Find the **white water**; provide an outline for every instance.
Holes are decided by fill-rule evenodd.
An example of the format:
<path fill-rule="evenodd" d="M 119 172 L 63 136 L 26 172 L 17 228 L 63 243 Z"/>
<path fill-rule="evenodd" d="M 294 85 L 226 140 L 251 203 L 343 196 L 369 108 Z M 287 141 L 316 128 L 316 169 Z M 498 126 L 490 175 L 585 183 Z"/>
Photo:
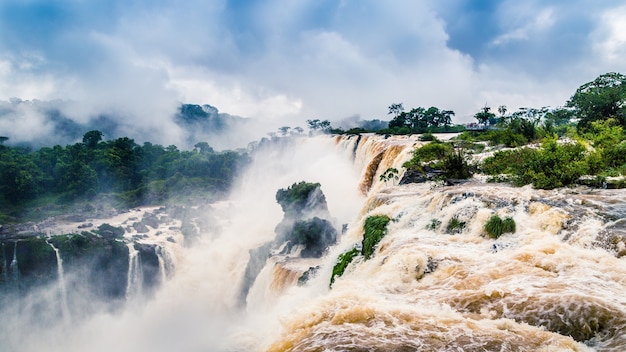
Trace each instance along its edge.
<path fill-rule="evenodd" d="M 140 297 L 142 292 L 142 285 L 143 277 L 141 268 L 141 264 L 139 258 L 139 252 L 134 247 L 134 243 L 127 243 L 129 259 L 127 276 L 126 299 L 128 301 L 132 301 Z"/>
<path fill-rule="evenodd" d="M 22 330 L 18 339 L 7 341 L 14 351 L 312 351 L 356 350 L 405 351 L 621 351 L 626 341 L 626 268 L 623 257 L 616 257 L 623 244 L 618 237 L 609 239 L 604 249 L 598 242 L 599 235 L 617 221 L 606 214 L 621 214 L 625 191 L 575 189 L 571 190 L 544 191 L 475 182 L 450 188 L 429 184 L 399 186 L 378 182 L 379 175 L 389 166 L 399 168 L 417 142 L 410 138 L 384 141 L 376 137 L 362 138 L 355 152 L 356 137 L 333 140 L 329 138 L 305 139 L 284 148 L 270 148 L 256 157 L 252 166 L 242 177 L 229 201 L 213 205 L 222 233 L 203 237 L 197 245 L 177 252 L 176 271 L 141 309 L 89 317 L 79 326 L 34 329 L 33 334 Z M 249 250 L 271 239 L 282 214 L 274 198 L 277 189 L 302 181 L 320 182 L 337 225 L 349 223 L 348 231 L 320 262 L 271 258 L 250 291 L 247 308 L 241 309 L 236 302 Z M 385 214 L 394 219 L 372 259 L 366 262 L 358 257 L 329 290 L 330 275 L 336 256 L 362 240 L 362 224 L 368 215 Z M 493 240 L 484 237 L 482 227 L 493 213 L 515 218 L 518 232 Z M 317 276 L 301 287 L 293 285 L 296 274 L 320 264 Z M 453 217 L 466 222 L 466 228 L 454 236 L 444 229 Z M 569 334 L 590 338 L 585 345 L 574 340 Z M 437 229 L 427 229 L 433 218 L 442 223 Z M 133 275 L 129 245 L 129 284 Z M 372 163 L 376 155 L 382 155 L 377 163 Z"/>
<path fill-rule="evenodd" d="M 12 278 L 16 283 L 19 279 L 19 270 L 17 256 L 17 251 L 18 241 L 15 241 L 14 246 L 14 248 L 13 257 L 9 267 L 12 275 Z"/>
<path fill-rule="evenodd" d="M 46 241 L 55 253 L 57 265 L 58 287 L 60 293 L 61 299 L 61 311 L 64 319 L 67 323 L 71 318 L 71 316 L 68 304 L 67 295 L 67 289 L 65 280 L 65 276 L 63 266 L 63 261 L 60 254 L 59 249 L 55 247 L 52 243 Z"/>

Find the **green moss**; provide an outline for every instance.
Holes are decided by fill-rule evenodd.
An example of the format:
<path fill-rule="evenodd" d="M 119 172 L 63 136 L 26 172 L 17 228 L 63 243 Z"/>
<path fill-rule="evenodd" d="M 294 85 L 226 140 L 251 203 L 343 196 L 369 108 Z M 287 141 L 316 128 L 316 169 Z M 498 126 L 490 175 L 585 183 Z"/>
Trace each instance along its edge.
<path fill-rule="evenodd" d="M 352 249 L 343 253 L 338 256 L 337 261 L 333 268 L 332 275 L 330 281 L 330 287 L 334 282 L 336 277 L 342 276 L 344 272 L 347 267 L 359 253 L 358 248 L 352 248 Z"/>
<path fill-rule="evenodd" d="M 364 235 L 362 245 L 362 253 L 366 261 L 370 258 L 373 254 L 375 247 L 381 240 L 385 235 L 387 231 L 387 224 L 392 220 L 386 215 L 373 215 L 375 216 L 370 216 L 365 220 L 364 229 Z"/>
<path fill-rule="evenodd" d="M 516 230 L 516 223 L 512 217 L 507 217 L 503 219 L 496 215 L 492 215 L 489 219 L 483 228 L 490 238 L 495 239 L 499 238 L 502 234 L 507 233 L 514 233 Z"/>

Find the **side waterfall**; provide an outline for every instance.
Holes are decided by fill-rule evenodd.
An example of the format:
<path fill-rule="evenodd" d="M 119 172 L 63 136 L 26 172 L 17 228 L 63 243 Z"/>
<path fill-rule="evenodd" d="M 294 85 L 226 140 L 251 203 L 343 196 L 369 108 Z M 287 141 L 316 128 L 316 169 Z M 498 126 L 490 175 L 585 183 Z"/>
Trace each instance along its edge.
<path fill-rule="evenodd" d="M 52 243 L 46 241 L 50 247 L 54 250 L 56 258 L 57 265 L 58 287 L 60 293 L 61 299 L 61 309 L 63 316 L 64 320 L 69 321 L 71 317 L 67 299 L 67 290 L 63 266 L 63 261 L 61 257 L 59 249 L 55 247 Z"/>
<path fill-rule="evenodd" d="M 20 274 L 18 265 L 17 254 L 18 241 L 15 241 L 14 244 L 13 258 L 10 264 L 9 269 L 11 273 L 11 278 L 15 284 L 16 287 L 18 287 Z"/>
<path fill-rule="evenodd" d="M 129 258 L 127 277 L 126 298 L 127 301 L 131 301 L 141 296 L 142 290 L 142 284 L 143 280 L 140 261 L 139 252 L 134 246 L 134 243 L 127 243 Z"/>

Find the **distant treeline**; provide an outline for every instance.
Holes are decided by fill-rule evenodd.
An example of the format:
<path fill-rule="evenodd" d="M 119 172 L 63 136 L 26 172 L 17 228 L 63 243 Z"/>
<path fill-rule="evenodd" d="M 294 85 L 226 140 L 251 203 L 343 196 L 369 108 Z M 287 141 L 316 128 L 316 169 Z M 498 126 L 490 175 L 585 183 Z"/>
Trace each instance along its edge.
<path fill-rule="evenodd" d="M 192 195 L 201 192 L 221 194 L 229 189 L 239 168 L 249 161 L 247 154 L 233 151 L 216 152 L 205 142 L 197 143 L 192 151 L 181 151 L 175 145 L 165 147 L 147 142 L 142 145 L 137 145 L 134 140 L 126 137 L 103 141 L 103 132 L 95 130 L 86 133 L 81 143 L 64 146 L 45 147 L 35 151 L 23 148 L 3 146 L 0 140 L 0 201 L 5 209 L 45 197 L 57 197 L 59 201 L 64 202 L 80 199 L 90 199 L 104 193 L 111 194 L 118 200 L 129 206 L 161 202 L 177 195 Z"/>

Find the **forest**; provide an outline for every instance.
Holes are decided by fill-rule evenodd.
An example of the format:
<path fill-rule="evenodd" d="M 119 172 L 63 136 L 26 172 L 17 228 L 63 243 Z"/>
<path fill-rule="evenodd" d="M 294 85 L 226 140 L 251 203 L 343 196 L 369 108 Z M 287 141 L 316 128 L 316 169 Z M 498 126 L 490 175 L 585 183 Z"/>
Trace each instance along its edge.
<path fill-rule="evenodd" d="M 215 152 L 206 142 L 198 142 L 193 150 L 182 151 L 173 145 L 167 147 L 147 142 L 142 145 L 136 144 L 133 139 L 125 137 L 104 141 L 103 133 L 97 130 L 86 132 L 81 142 L 65 146 L 44 147 L 35 151 L 20 147 L 11 147 L 0 144 L 0 221 L 5 222 L 24 220 L 25 210 L 34 208 L 45 209 L 46 205 L 53 207 L 76 202 L 107 198 L 116 206 L 124 208 L 150 204 L 161 204 L 176 197 L 183 199 L 195 198 L 216 199 L 228 191 L 238 170 L 250 160 L 247 154 L 234 151 Z"/>

